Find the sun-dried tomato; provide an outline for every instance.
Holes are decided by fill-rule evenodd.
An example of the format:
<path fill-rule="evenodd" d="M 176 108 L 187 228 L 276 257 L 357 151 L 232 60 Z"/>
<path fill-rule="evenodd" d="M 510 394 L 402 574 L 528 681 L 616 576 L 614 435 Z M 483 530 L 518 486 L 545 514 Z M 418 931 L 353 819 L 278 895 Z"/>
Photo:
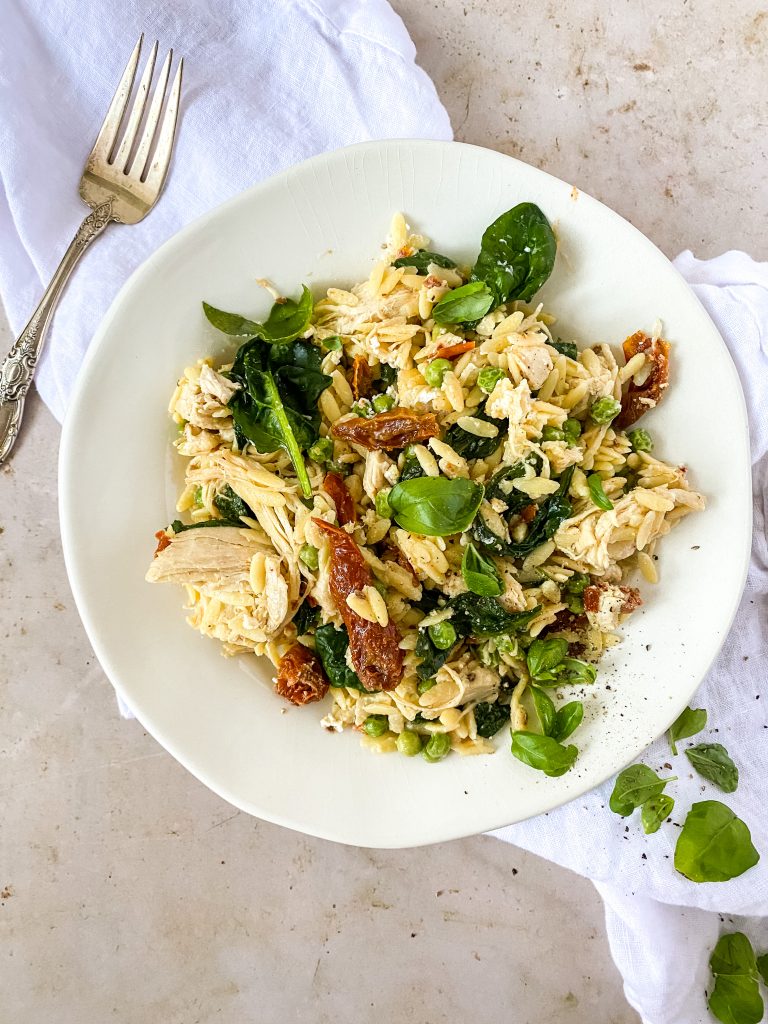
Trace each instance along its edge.
<path fill-rule="evenodd" d="M 365 620 L 347 605 L 347 596 L 373 584 L 371 572 L 357 545 L 345 531 L 320 519 L 313 518 L 313 522 L 328 535 L 330 546 L 330 563 L 329 572 L 330 590 L 349 635 L 351 661 L 364 688 L 369 691 L 390 690 L 395 688 L 401 679 L 404 653 L 399 647 L 401 635 L 391 619 L 386 626 Z"/>
<path fill-rule="evenodd" d="M 595 613 L 599 611 L 600 594 L 614 585 L 606 583 L 597 583 L 586 587 L 583 592 L 583 604 L 586 612 Z M 629 614 L 642 605 L 642 599 L 637 588 L 625 586 L 616 587 L 622 594 L 624 599 L 620 609 L 621 614 Z"/>
<path fill-rule="evenodd" d="M 357 417 L 337 422 L 331 429 L 333 437 L 356 443 L 370 451 L 401 449 L 412 443 L 418 443 L 439 435 L 439 428 L 435 414 L 419 415 L 409 409 L 398 407 L 370 418 Z"/>
<path fill-rule="evenodd" d="M 372 375 L 371 370 L 367 361 L 364 357 L 356 356 L 353 361 L 351 373 L 351 386 L 355 400 L 371 395 Z"/>
<path fill-rule="evenodd" d="M 323 488 L 331 497 L 335 505 L 339 524 L 343 526 L 349 523 L 355 523 L 357 518 L 354 501 L 346 486 L 342 477 L 335 473 L 329 473 L 324 477 Z"/>
<path fill-rule="evenodd" d="M 625 340 L 622 347 L 627 363 L 636 353 L 644 353 L 651 370 L 642 384 L 637 385 L 631 378 L 626 391 L 621 398 L 622 409 L 616 421 L 618 427 L 624 429 L 635 423 L 643 414 L 657 405 L 663 396 L 664 390 L 668 387 L 670 344 L 661 338 L 653 339 L 640 330 Z"/>
<path fill-rule="evenodd" d="M 530 523 L 535 517 L 539 507 L 534 503 L 530 503 L 523 508 L 520 513 L 520 517 L 524 523 Z"/>
<path fill-rule="evenodd" d="M 171 544 L 171 536 L 170 538 L 164 529 L 156 532 L 154 536 L 159 541 L 153 556 L 155 557 Z"/>
<path fill-rule="evenodd" d="M 294 643 L 280 660 L 275 688 L 277 693 L 292 703 L 299 706 L 321 700 L 327 692 L 329 684 L 319 659 L 311 650 L 299 643 Z"/>
<path fill-rule="evenodd" d="M 452 359 L 462 355 L 475 348 L 475 344 L 473 341 L 467 341 L 458 343 L 438 349 L 435 354 L 435 358 L 441 358 Z"/>

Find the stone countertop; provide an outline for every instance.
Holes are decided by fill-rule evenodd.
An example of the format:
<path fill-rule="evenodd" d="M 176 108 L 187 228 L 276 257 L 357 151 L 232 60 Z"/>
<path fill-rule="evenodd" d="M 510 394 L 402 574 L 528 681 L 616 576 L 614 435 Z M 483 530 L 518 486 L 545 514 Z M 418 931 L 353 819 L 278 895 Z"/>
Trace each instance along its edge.
<path fill-rule="evenodd" d="M 56 507 L 57 424 L 33 395 L 22 440 L 0 477 L 0 689 L 5 822 L 0 837 L 0 933 L 2 940 L 3 1022 L 90 1024 L 161 1021 L 165 1024 L 384 1021 L 439 1022 L 510 1017 L 533 1024 L 631 1023 L 639 1019 L 625 1002 L 605 938 L 600 901 L 588 881 L 485 836 L 412 851 L 374 851 L 340 847 L 260 822 L 232 809 L 188 774 L 135 723 L 119 720 L 111 688 L 94 659 L 71 598 L 62 562 Z M 748 0 L 713 5 L 676 0 L 659 14 L 653 5 L 586 1 L 576 8 L 548 2 L 533 7 L 503 0 L 394 0 L 463 140 L 496 148 L 548 170 L 601 199 L 630 219 L 670 256 L 687 246 L 703 257 L 737 246 L 765 259 L 767 105 L 762 73 L 768 48 L 768 12 Z M 0 323 L 0 350 L 11 338 Z"/>

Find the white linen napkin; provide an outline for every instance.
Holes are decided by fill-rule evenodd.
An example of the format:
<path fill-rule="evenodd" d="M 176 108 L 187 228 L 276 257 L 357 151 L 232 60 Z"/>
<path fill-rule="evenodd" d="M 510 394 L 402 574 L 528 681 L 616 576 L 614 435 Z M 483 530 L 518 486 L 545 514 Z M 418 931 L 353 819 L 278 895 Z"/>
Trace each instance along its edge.
<path fill-rule="evenodd" d="M 415 63 L 415 48 L 401 20 L 384 0 L 133 0 L 130 4 L 88 0 L 52 3 L 47 0 L 11 0 L 3 5 L 0 46 L 0 290 L 12 328 L 18 333 L 38 302 L 65 249 L 87 211 L 76 193 L 83 166 L 137 38 L 144 31 L 146 54 L 154 38 L 185 58 L 182 116 L 174 158 L 164 195 L 149 216 L 135 227 L 110 226 L 80 264 L 58 308 L 36 378 L 38 391 L 59 421 L 63 419 L 76 375 L 93 333 L 115 295 L 132 271 L 180 227 L 252 184 L 317 153 L 373 138 L 452 138 L 450 122 L 430 79 Z"/>
<path fill-rule="evenodd" d="M 709 954 L 721 931 L 745 930 L 762 953 L 768 946 L 768 901 L 768 817 L 765 798 L 768 773 L 768 548 L 766 533 L 768 493 L 768 264 L 755 262 L 742 252 L 729 252 L 714 260 L 700 261 L 684 251 L 675 262 L 722 333 L 737 366 L 748 404 L 753 472 L 754 531 L 751 563 L 745 591 L 733 626 L 722 651 L 690 705 L 708 709 L 708 727 L 689 743 L 720 742 L 727 748 L 740 770 L 738 791 L 727 796 L 693 772 L 679 743 L 677 757 L 672 757 L 666 737 L 656 741 L 639 759 L 658 771 L 666 761 L 680 778 L 668 788 L 676 803 L 671 819 L 681 824 L 692 801 L 719 798 L 747 822 L 762 860 L 745 874 L 726 883 L 692 883 L 674 870 L 673 859 L 679 825 L 665 823 L 657 834 L 644 836 L 637 815 L 621 819 L 607 808 L 614 780 L 550 813 L 491 833 L 593 879 L 605 902 L 608 932 L 613 956 L 624 977 L 626 995 L 647 1024 L 696 1024 L 711 1020 L 705 1004 Z"/>

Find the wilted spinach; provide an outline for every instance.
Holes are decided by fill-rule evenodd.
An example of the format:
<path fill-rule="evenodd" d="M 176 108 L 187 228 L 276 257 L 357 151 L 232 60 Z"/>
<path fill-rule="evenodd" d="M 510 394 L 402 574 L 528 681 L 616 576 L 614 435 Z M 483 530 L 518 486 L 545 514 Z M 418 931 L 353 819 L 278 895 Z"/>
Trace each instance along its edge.
<path fill-rule="evenodd" d="M 557 244 L 548 220 L 538 206 L 532 203 L 521 203 L 498 217 L 485 231 L 482 237 L 481 250 L 471 274 L 471 281 L 483 281 L 492 293 L 494 307 L 509 300 L 517 299 L 528 301 L 549 278 L 555 263 Z"/>
<path fill-rule="evenodd" d="M 426 475 L 413 449 L 413 445 L 405 449 L 403 460 L 403 466 L 399 478 L 399 482 L 415 479 Z"/>
<path fill-rule="evenodd" d="M 474 713 L 478 736 L 485 738 L 493 738 L 510 719 L 510 706 L 497 703 L 480 702 L 474 706 Z"/>
<path fill-rule="evenodd" d="M 426 274 L 430 264 L 443 268 L 455 268 L 457 264 L 453 260 L 443 255 L 427 250 L 419 250 L 409 256 L 401 257 L 393 262 L 392 266 L 396 268 L 405 267 L 415 267 L 419 273 Z"/>
<path fill-rule="evenodd" d="M 330 683 L 333 687 L 343 687 L 366 691 L 359 678 L 346 662 L 346 654 L 349 643 L 348 633 L 344 627 L 337 629 L 332 624 L 328 624 L 315 629 L 315 649 Z"/>
<path fill-rule="evenodd" d="M 306 599 L 298 609 L 292 620 L 298 636 L 302 636 L 308 633 L 317 625 L 320 620 L 320 606 L 311 606 Z"/>
<path fill-rule="evenodd" d="M 253 512 L 246 502 L 241 499 L 231 487 L 227 484 L 213 499 L 213 504 L 225 519 L 236 521 L 242 516 L 253 518 Z"/>
<path fill-rule="evenodd" d="M 522 631 L 541 610 L 540 606 L 525 612 L 511 613 L 506 611 L 495 598 L 481 596 L 470 593 L 462 593 L 448 602 L 454 610 L 451 622 L 459 635 L 480 638 Z"/>
<path fill-rule="evenodd" d="M 572 507 L 567 495 L 574 467 L 567 468 L 561 477 L 559 488 L 539 505 L 525 538 L 520 542 L 509 542 L 492 531 L 480 511 L 472 526 L 472 536 L 475 541 L 492 553 L 517 558 L 524 557 L 547 540 L 551 539 L 563 521 L 572 515 Z M 525 504 L 529 504 L 531 500 L 527 499 Z"/>
<path fill-rule="evenodd" d="M 449 428 L 445 436 L 445 442 L 453 448 L 457 454 L 468 460 L 486 458 L 494 453 L 508 432 L 508 421 L 496 419 L 487 415 L 484 406 L 473 413 L 473 417 L 485 422 L 491 423 L 498 428 L 498 433 L 493 437 L 486 437 L 477 435 L 465 430 L 456 423 Z"/>
<path fill-rule="evenodd" d="M 548 343 L 558 352 L 565 355 L 570 358 L 576 360 L 578 356 L 578 350 L 576 344 L 572 342 L 566 342 L 559 339 L 554 339 Z"/>
<path fill-rule="evenodd" d="M 416 656 L 421 659 L 416 669 L 418 678 L 424 680 L 433 678 L 442 666 L 446 663 L 458 644 L 464 639 L 458 636 L 456 644 L 447 649 L 440 649 L 432 641 L 427 629 L 419 630 L 415 651 Z"/>

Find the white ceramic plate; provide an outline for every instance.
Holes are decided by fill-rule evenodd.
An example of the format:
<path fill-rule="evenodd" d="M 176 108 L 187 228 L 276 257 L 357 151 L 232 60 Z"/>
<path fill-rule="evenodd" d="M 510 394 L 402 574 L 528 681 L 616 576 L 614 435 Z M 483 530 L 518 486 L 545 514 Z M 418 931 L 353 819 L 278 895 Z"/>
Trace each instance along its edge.
<path fill-rule="evenodd" d="M 666 258 L 630 224 L 593 199 L 541 171 L 494 152 L 455 143 L 411 141 L 370 143 L 320 156 L 242 194 L 177 234 L 130 278 L 108 313 L 92 345 L 64 428 L 60 470 L 61 521 L 66 561 L 75 598 L 96 654 L 112 682 L 148 730 L 189 770 L 232 804 L 265 819 L 332 840 L 374 847 L 406 847 L 475 834 L 548 810 L 592 788 L 633 759 L 673 721 L 695 690 L 725 637 L 743 586 L 749 546 L 749 464 L 744 403 L 734 366 L 711 320 Z M 625 638 L 586 697 L 587 716 L 576 738 L 581 754 L 573 771 L 552 780 L 511 758 L 505 731 L 494 756 L 451 758 L 437 765 L 398 756 L 375 756 L 361 749 L 357 734 L 328 734 L 319 727 L 321 707 L 289 708 L 271 690 L 272 667 L 253 658 L 224 659 L 218 645 L 185 625 L 181 589 L 143 582 L 154 547 L 153 533 L 173 519 L 182 459 L 172 454 L 167 402 L 181 368 L 203 355 L 232 350 L 203 320 L 200 301 L 260 318 L 270 303 L 253 279 L 267 276 L 289 295 L 307 281 L 318 294 L 329 285 L 365 279 L 394 212 L 399 210 L 441 250 L 471 263 L 483 230 L 498 214 L 525 199 L 539 204 L 556 227 L 562 246 L 555 272 L 539 297 L 560 317 L 560 334 L 587 342 L 615 342 L 661 318 L 665 336 L 674 343 L 672 385 L 663 404 L 647 419 L 661 456 L 688 464 L 694 485 L 709 497 L 708 511 L 688 517 L 661 545 L 660 586 L 643 586 L 646 604 L 625 629 Z"/>

